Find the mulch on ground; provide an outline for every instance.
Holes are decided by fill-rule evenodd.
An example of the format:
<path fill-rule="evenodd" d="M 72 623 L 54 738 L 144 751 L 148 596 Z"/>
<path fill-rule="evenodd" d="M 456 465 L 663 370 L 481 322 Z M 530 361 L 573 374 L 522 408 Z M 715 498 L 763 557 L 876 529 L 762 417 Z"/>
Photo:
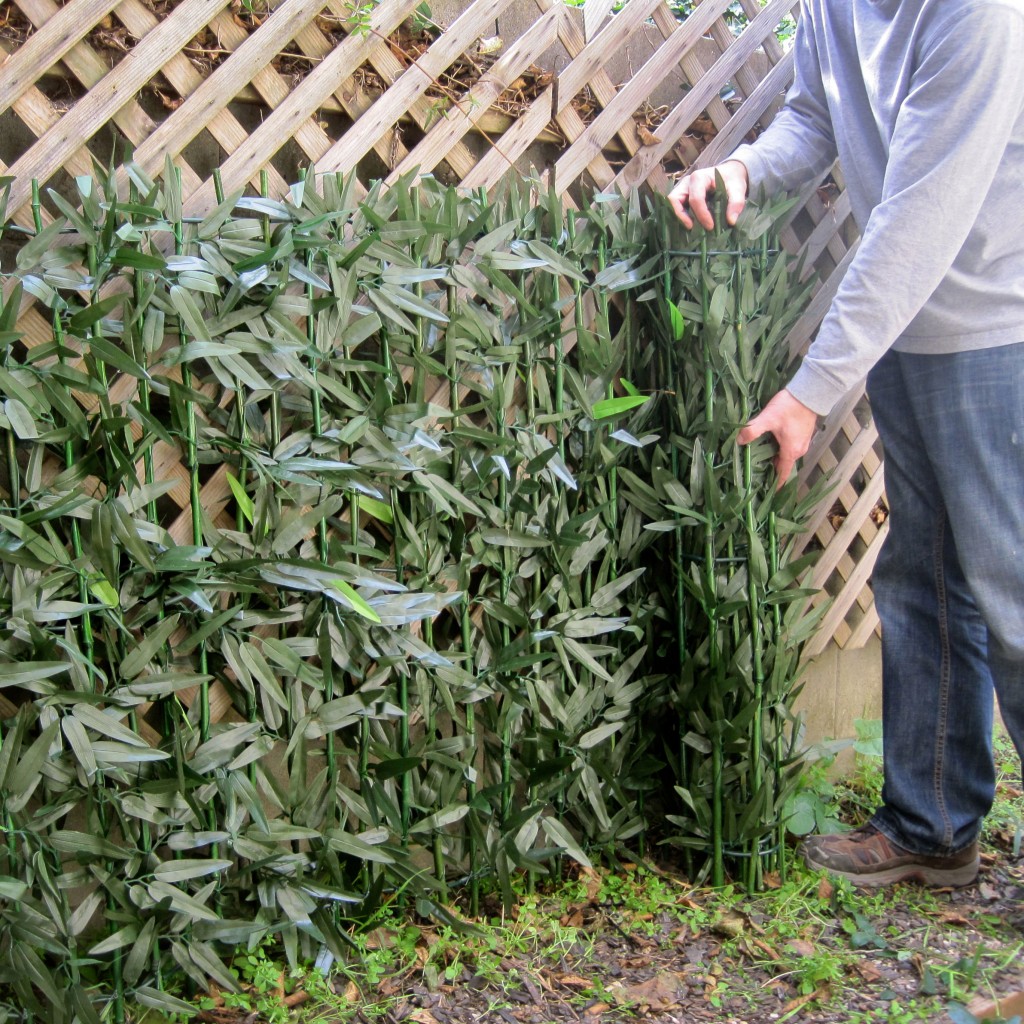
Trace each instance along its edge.
<path fill-rule="evenodd" d="M 466 967 L 455 981 L 431 991 L 422 977 L 393 978 L 381 986 L 380 997 L 400 997 L 382 1019 L 430 1024 L 474 1024 L 499 1020 L 512 1024 L 638 1020 L 669 1024 L 713 1020 L 725 1024 L 765 1024 L 787 1019 L 809 1022 L 847 1022 L 856 1013 L 885 1021 L 892 1007 L 935 996 L 936 1021 L 950 1019 L 941 1011 L 943 982 L 937 964 L 952 965 L 970 960 L 982 949 L 997 955 L 1024 941 L 1024 865 L 998 858 L 986 864 L 978 883 L 962 890 L 937 894 L 937 915 L 925 917 L 905 899 L 913 887 L 896 887 L 884 919 L 872 920 L 857 962 L 842 978 L 807 993 L 772 965 L 794 953 L 812 958 L 833 945 L 849 950 L 853 939 L 840 913 L 832 930 L 814 942 L 798 938 L 774 949 L 767 922 L 757 920 L 757 913 L 726 916 L 706 932 L 692 932 L 665 911 L 655 935 L 640 934 L 612 908 L 592 906 L 581 909 L 582 930 L 593 938 L 592 947 L 582 942 L 558 961 L 539 967 L 535 960 L 505 959 L 506 980 L 517 979 L 503 988 Z M 1024 968 L 1017 962 L 994 979 L 997 994 L 1018 999 L 1003 1002 L 1004 1013 L 1024 1009 Z M 368 1008 L 354 1018 L 369 1024 L 382 1018 Z M 983 995 L 971 1004 L 979 1016 L 992 998 Z M 991 935 L 993 918 L 1002 921 L 1005 935 Z"/>
<path fill-rule="evenodd" d="M 357 973 L 338 972 L 330 981 L 344 1010 L 333 1016 L 316 1009 L 309 1020 L 342 1020 L 365 1024 L 584 1024 L 642 1021 L 660 1024 L 713 1021 L 723 1024 L 774 1024 L 778 1022 L 951 1021 L 945 1008 L 953 1002 L 967 1004 L 978 1020 L 1024 1013 L 1024 865 L 1015 836 L 988 836 L 978 882 L 962 889 L 927 891 L 908 884 L 868 895 L 795 867 L 797 882 L 759 897 L 692 887 L 671 866 L 656 872 L 674 895 L 654 912 L 639 912 L 608 892 L 599 872 L 582 873 L 579 900 L 547 905 L 542 897 L 523 919 L 523 933 L 539 933 L 556 920 L 561 927 L 528 949 L 514 950 L 515 943 L 491 943 L 501 961 L 474 962 L 473 953 L 456 950 L 439 959 L 430 949 L 440 940 L 429 924 L 421 924 L 416 963 L 401 965 L 371 988 Z M 217 1007 L 199 1016 L 205 1024 L 258 1024 L 258 1014 Z M 311 1008 L 301 989 L 284 999 L 301 1013 Z M 482 920 L 494 920 L 502 914 L 498 904 L 483 907 Z M 391 941 L 382 928 L 371 946 Z"/>

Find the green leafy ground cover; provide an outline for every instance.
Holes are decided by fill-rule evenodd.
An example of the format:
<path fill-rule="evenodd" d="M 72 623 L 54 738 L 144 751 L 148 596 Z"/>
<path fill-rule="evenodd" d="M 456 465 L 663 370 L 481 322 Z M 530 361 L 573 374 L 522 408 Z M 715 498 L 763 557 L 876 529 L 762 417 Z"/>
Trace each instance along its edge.
<path fill-rule="evenodd" d="M 562 884 L 519 895 L 515 908 L 503 913 L 499 900 L 485 899 L 483 913 L 465 929 L 436 926 L 394 904 L 354 934 L 353 951 L 327 975 L 291 968 L 271 947 L 239 952 L 235 962 L 244 992 L 206 994 L 193 1001 L 203 1020 L 231 1024 L 242 1021 L 460 1024 L 481 1021 L 515 1024 L 643 1020 L 665 1024 L 702 1020 L 748 1024 L 795 1021 L 909 1024 L 930 1020 L 955 1024 L 1014 1019 L 1024 1003 L 1024 911 L 1024 864 L 1020 856 L 1023 804 L 1013 752 L 1004 738 L 999 743 L 1002 772 L 997 801 L 983 834 L 983 871 L 978 883 L 963 890 L 935 892 L 909 885 L 869 893 L 809 872 L 796 862 L 787 882 L 772 877 L 763 893 L 751 895 L 731 884 L 719 889 L 694 886 L 673 866 L 636 865 L 577 872 Z M 846 818 L 859 819 L 878 792 L 878 764 L 863 761 L 855 776 L 822 792 Z M 1007 1012 L 1001 1018 L 993 1002 L 999 999 Z"/>

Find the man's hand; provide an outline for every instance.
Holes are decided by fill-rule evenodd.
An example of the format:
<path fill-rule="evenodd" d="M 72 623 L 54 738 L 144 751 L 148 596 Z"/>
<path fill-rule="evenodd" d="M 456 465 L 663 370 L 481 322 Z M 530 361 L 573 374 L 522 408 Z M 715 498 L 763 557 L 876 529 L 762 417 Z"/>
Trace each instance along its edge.
<path fill-rule="evenodd" d="M 817 425 L 818 415 L 800 402 L 787 391 L 783 390 L 776 394 L 759 414 L 741 429 L 737 437 L 737 444 L 746 445 L 766 433 L 772 433 L 778 445 L 778 452 L 774 460 L 780 489 L 789 477 L 797 460 L 807 452 Z"/>
<path fill-rule="evenodd" d="M 675 213 L 688 229 L 693 227 L 691 212 L 698 222 L 708 230 L 714 230 L 714 220 L 707 201 L 708 194 L 716 189 L 716 173 L 721 176 L 725 185 L 727 202 L 726 219 L 730 226 L 734 225 L 745 205 L 748 188 L 748 174 L 744 164 L 736 160 L 728 160 L 715 167 L 697 170 L 679 180 L 668 196 Z"/>

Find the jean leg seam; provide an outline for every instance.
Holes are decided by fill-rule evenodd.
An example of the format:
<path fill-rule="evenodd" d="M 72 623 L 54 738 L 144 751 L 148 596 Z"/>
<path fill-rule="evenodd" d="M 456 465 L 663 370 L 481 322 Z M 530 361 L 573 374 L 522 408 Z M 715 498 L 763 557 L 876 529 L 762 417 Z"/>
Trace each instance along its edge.
<path fill-rule="evenodd" d="M 933 775 L 934 797 L 942 819 L 943 847 L 948 849 L 954 840 L 952 823 L 944 798 L 944 776 L 952 662 L 948 620 L 948 605 L 944 566 L 944 548 L 946 540 L 945 520 L 940 518 L 937 525 L 933 555 L 934 563 L 940 650 L 940 672 Z"/>

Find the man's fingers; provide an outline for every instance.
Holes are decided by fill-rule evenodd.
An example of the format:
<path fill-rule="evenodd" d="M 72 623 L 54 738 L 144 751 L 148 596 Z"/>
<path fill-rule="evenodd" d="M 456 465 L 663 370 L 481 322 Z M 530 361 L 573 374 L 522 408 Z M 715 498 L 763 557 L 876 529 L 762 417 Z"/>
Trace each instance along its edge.
<path fill-rule="evenodd" d="M 817 421 L 817 414 L 784 389 L 775 395 L 760 413 L 741 429 L 737 435 L 737 443 L 747 444 L 766 433 L 772 433 L 779 448 L 774 463 L 780 488 L 790 476 L 798 459 L 807 452 Z"/>
<path fill-rule="evenodd" d="M 777 477 L 776 489 L 778 490 L 782 488 L 789 478 L 795 466 L 796 460 L 786 455 L 781 451 L 774 461 Z"/>
<path fill-rule="evenodd" d="M 759 426 L 760 416 L 753 419 L 741 429 L 737 436 L 737 443 L 742 446 L 750 443 L 760 437 L 766 432 L 766 428 Z"/>
<path fill-rule="evenodd" d="M 707 202 L 707 194 L 714 190 L 714 182 L 709 183 L 705 181 L 692 181 L 689 199 L 689 207 L 697 221 L 708 230 L 714 230 L 714 218 Z"/>
<path fill-rule="evenodd" d="M 735 225 L 745 206 L 745 197 L 741 195 L 736 196 L 730 196 L 726 211 L 726 215 L 727 223 L 731 226 Z"/>
<path fill-rule="evenodd" d="M 678 193 L 674 192 L 669 195 L 670 203 L 680 221 L 684 224 L 687 229 L 692 229 L 693 223 L 687 208 L 688 198 L 688 192 Z"/>
<path fill-rule="evenodd" d="M 682 179 L 670 193 L 668 197 L 675 213 L 682 223 L 689 229 L 693 228 L 694 219 L 710 231 L 714 228 L 713 216 L 707 204 L 707 193 L 715 188 L 714 178 L 705 171 L 698 171 Z"/>

